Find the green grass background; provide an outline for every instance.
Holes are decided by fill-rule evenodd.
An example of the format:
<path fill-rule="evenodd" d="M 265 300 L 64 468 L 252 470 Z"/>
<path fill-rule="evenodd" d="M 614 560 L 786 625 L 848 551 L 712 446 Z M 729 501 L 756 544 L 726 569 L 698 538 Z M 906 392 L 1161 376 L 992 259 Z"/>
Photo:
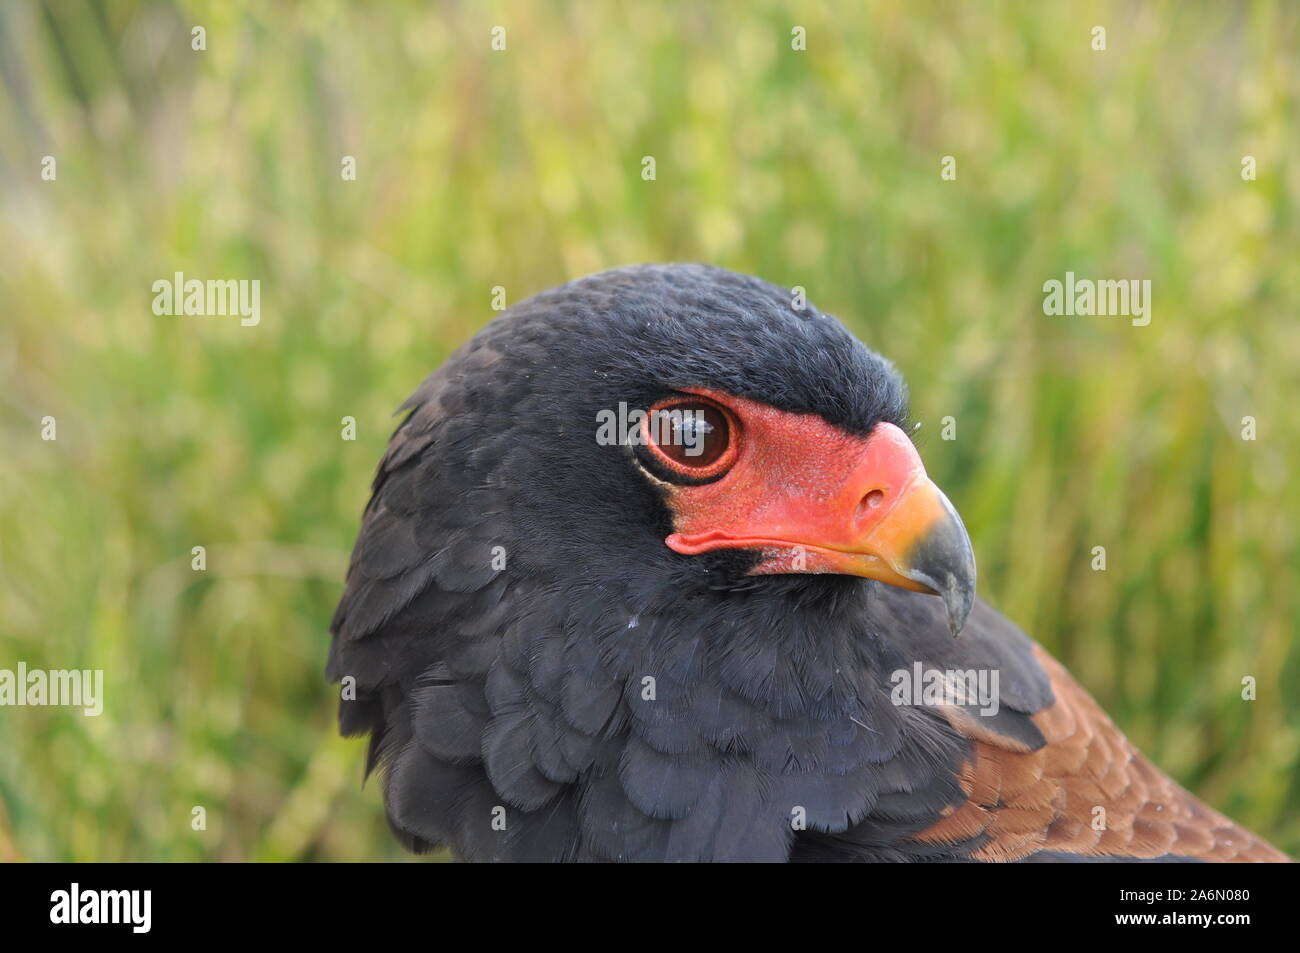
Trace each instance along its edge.
<path fill-rule="evenodd" d="M 1300 853 L 1300 484 L 1300 223 L 1299 219 L 1300 6 L 1284 3 L 733 3 L 17 3 L 0 6 L 0 667 L 103 668 L 108 706 L 99 719 L 53 708 L 0 708 L 0 859 L 384 859 L 404 856 L 387 835 L 376 784 L 361 787 L 362 743 L 336 738 L 334 691 L 321 680 L 329 618 L 392 410 L 450 351 L 491 318 L 491 287 L 505 286 L 509 301 L 594 270 L 638 261 L 701 260 L 800 286 L 907 374 L 926 465 L 963 514 L 975 542 L 982 594 L 1063 659 L 1139 746 L 1182 783 L 1294 854 Z M 1081 276 L 1152 279 L 1153 322 L 1043 316 L 1041 284 L 1070 270 Z M 243 329 L 236 318 L 154 316 L 151 283 L 176 271 L 198 278 L 260 278 L 262 324 Z M 189 570 L 193 545 L 208 546 L 208 572 Z M 358 181 L 341 181 L 341 156 L 357 157 Z M 940 180 L 941 156 L 957 157 L 957 181 Z M 807 28 L 807 52 L 789 49 L 793 25 Z M 1242 156 L 1257 157 L 1258 181 L 1241 180 Z M 58 441 L 39 439 L 44 415 L 57 418 Z M 339 439 L 343 415 L 357 418 L 356 442 Z M 1107 27 L 1107 51 L 1091 50 L 1092 26 Z M 657 181 L 641 180 L 642 156 L 657 157 Z M 507 51 L 488 48 L 496 24 L 507 27 Z M 1258 700 L 1240 700 L 1244 675 L 1258 679 Z M 207 51 L 190 50 L 193 25 L 206 27 Z M 943 416 L 957 418 L 957 440 L 939 439 Z M 1107 571 L 1089 568 L 1095 545 L 1107 547 Z M 45 154 L 57 158 L 57 180 L 39 178 Z M 193 806 L 207 808 L 207 831 L 191 830 Z M 1257 419 L 1258 440 L 1240 439 L 1245 415 Z"/>

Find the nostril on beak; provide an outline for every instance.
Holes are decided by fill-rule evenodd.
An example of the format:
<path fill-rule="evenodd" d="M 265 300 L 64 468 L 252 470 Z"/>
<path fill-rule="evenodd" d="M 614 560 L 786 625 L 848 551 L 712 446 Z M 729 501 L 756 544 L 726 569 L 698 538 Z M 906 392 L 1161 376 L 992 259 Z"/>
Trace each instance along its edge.
<path fill-rule="evenodd" d="M 870 491 L 861 499 L 858 505 L 856 517 L 859 521 L 867 517 L 874 511 L 883 505 L 885 495 L 883 490 L 877 488 Z"/>

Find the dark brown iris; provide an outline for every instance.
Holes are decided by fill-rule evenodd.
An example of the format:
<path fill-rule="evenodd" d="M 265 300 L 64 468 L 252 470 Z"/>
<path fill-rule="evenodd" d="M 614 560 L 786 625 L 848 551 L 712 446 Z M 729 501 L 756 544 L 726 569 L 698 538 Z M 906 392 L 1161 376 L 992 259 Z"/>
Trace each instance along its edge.
<path fill-rule="evenodd" d="M 647 431 L 650 443 L 667 462 L 683 472 L 706 471 L 724 457 L 732 440 L 731 426 L 727 414 L 714 404 L 696 399 L 660 403 L 650 412 Z"/>

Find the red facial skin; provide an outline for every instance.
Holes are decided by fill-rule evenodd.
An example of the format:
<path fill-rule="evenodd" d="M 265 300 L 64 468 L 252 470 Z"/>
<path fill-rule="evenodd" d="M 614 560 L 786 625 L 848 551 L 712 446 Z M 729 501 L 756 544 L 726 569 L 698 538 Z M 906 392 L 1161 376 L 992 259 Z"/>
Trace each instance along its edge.
<path fill-rule="evenodd" d="M 763 554 L 752 574 L 799 573 L 838 573 L 858 575 L 916 591 L 937 592 L 958 582 L 971 589 L 965 612 L 973 598 L 974 566 L 966 535 L 952 506 L 927 476 L 912 442 L 897 426 L 882 421 L 865 437 L 848 434 L 813 414 L 787 413 L 750 400 L 708 389 L 684 391 L 711 400 L 728 412 L 731 421 L 729 464 L 723 477 L 700 486 L 665 484 L 675 530 L 664 542 L 676 552 L 688 555 L 729 548 L 757 549 Z M 944 565 L 918 565 L 917 555 Z M 659 456 L 677 472 L 692 472 Z"/>

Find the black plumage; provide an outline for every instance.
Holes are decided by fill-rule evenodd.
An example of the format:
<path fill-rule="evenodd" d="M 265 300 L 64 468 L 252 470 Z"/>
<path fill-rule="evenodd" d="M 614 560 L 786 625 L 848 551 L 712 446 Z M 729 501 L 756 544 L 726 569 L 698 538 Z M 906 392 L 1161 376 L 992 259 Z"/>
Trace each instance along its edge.
<path fill-rule="evenodd" d="M 628 449 L 594 440 L 598 411 L 644 406 L 686 388 L 707 388 L 794 414 L 813 414 L 848 435 L 867 436 L 881 422 L 905 426 L 906 389 L 890 365 L 813 307 L 794 311 L 789 292 L 757 279 L 703 266 L 641 266 L 606 272 L 547 291 L 511 308 L 458 351 L 416 391 L 379 467 L 333 626 L 327 676 L 355 679 L 356 697 L 340 703 L 341 731 L 372 736 L 368 767 L 383 765 L 385 807 L 394 832 L 414 851 L 444 844 L 467 860 L 885 860 L 1052 859 L 1069 823 L 1070 789 L 1046 760 L 1035 784 L 1009 798 L 1007 779 L 1026 758 L 1054 750 L 1034 717 L 1053 708 L 1059 687 L 1026 636 L 978 601 L 959 639 L 951 636 L 940 599 L 851 575 L 748 575 L 756 556 L 740 549 L 685 556 L 664 545 L 675 524 L 661 486 L 638 467 Z M 920 661 L 926 668 L 999 670 L 1001 706 L 997 717 L 892 704 L 887 675 Z M 1018 797 L 1044 818 L 1023 848 L 998 826 Z M 1166 857 L 1156 840 L 1129 835 L 1135 856 Z M 982 791 L 979 771 L 1001 763 L 1001 794 Z"/>

